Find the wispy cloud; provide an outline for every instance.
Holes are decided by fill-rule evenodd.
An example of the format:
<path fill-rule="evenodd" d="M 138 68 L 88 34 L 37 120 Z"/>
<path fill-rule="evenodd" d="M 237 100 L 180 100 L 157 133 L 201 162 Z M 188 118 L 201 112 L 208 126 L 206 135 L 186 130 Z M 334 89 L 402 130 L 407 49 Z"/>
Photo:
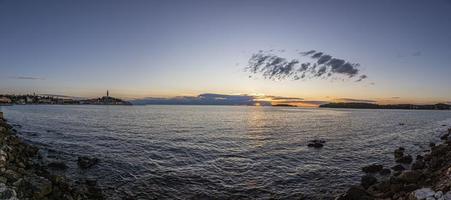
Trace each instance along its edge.
<path fill-rule="evenodd" d="M 299 59 L 290 59 L 276 55 L 271 51 L 260 51 L 252 55 L 248 62 L 248 66 L 244 69 L 254 75 L 261 75 L 264 79 L 279 80 L 291 79 L 296 80 L 318 78 L 326 79 L 335 76 L 340 76 L 347 78 L 352 78 L 357 77 L 357 82 L 363 81 L 365 79 L 369 77 L 364 74 L 360 74 L 359 63 L 353 63 L 340 58 L 336 58 L 326 53 L 315 50 L 308 51 L 299 53 L 300 56 L 309 60 L 301 63 Z"/>
<path fill-rule="evenodd" d="M 12 79 L 25 80 L 45 80 L 45 78 L 38 77 L 28 76 L 11 76 L 8 78 Z"/>

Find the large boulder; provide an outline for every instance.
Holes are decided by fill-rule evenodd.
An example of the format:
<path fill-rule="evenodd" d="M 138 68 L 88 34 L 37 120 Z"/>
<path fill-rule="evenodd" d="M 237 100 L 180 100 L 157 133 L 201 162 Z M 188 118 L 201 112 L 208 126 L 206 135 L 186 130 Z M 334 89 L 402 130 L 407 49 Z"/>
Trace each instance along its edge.
<path fill-rule="evenodd" d="M 405 167 L 399 164 L 394 166 L 393 165 L 392 170 L 400 172 L 401 171 L 407 170 L 405 168 Z"/>
<path fill-rule="evenodd" d="M 405 164 L 409 164 L 412 163 L 413 159 L 414 158 L 410 155 L 406 155 L 404 156 L 399 157 L 401 158 L 396 159 L 396 162 Z"/>
<path fill-rule="evenodd" d="M 394 155 L 395 159 L 397 159 L 401 158 L 404 154 L 405 149 L 402 147 L 400 147 L 394 151 Z"/>
<path fill-rule="evenodd" d="M 419 183 L 423 177 L 424 175 L 421 171 L 417 170 L 408 170 L 410 171 L 405 171 L 400 175 L 398 176 L 398 180 L 405 183 Z"/>
<path fill-rule="evenodd" d="M 321 148 L 324 146 L 325 142 L 324 140 L 320 140 L 317 139 L 309 141 L 308 147 Z"/>
<path fill-rule="evenodd" d="M 47 166 L 52 169 L 60 170 L 64 170 L 68 168 L 66 164 L 64 162 L 60 161 L 53 161 L 49 163 L 48 164 Z"/>
<path fill-rule="evenodd" d="M 424 169 L 426 165 L 425 165 L 424 161 L 420 160 L 416 160 L 418 161 L 414 162 L 411 168 L 412 168 L 412 170 Z"/>
<path fill-rule="evenodd" d="M 362 167 L 362 171 L 366 173 L 375 173 L 379 172 L 383 169 L 383 165 L 377 164 L 372 164 L 364 167 Z"/>
<path fill-rule="evenodd" d="M 409 200 L 424 200 L 431 197 L 431 198 L 436 199 L 434 198 L 435 192 L 430 188 L 423 188 L 413 191 L 409 196 Z"/>
<path fill-rule="evenodd" d="M 47 179 L 43 177 L 38 176 L 34 175 L 36 176 L 32 176 L 26 177 L 24 178 L 19 185 L 19 188 L 22 188 L 21 192 L 22 191 L 26 193 L 22 196 L 28 197 L 32 197 L 35 199 L 43 199 L 52 192 L 52 182 Z"/>
<path fill-rule="evenodd" d="M 361 178 L 361 183 L 362 187 L 366 189 L 375 184 L 378 182 L 377 178 L 373 177 L 375 176 L 368 175 L 366 175 Z"/>
<path fill-rule="evenodd" d="M 362 188 L 353 186 L 355 187 L 350 187 L 345 193 L 337 197 L 335 200 L 374 200 L 374 197 L 373 197 L 367 192 Z"/>

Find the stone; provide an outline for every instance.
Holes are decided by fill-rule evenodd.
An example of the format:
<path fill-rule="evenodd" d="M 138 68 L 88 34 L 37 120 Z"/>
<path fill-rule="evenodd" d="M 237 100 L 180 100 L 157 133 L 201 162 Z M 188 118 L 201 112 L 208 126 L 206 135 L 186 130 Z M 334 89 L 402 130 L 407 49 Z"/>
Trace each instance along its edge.
<path fill-rule="evenodd" d="M 83 169 L 87 169 L 95 165 L 99 162 L 99 159 L 97 158 L 91 158 L 84 156 L 80 156 L 82 157 L 78 157 L 78 162 L 77 162 L 79 167 Z"/>
<path fill-rule="evenodd" d="M 35 198 L 39 199 L 43 198 L 52 192 L 52 182 L 43 177 L 37 176 L 29 176 L 31 177 L 26 177 L 21 185 L 21 187 L 28 187 L 31 191 L 32 196 Z"/>
<path fill-rule="evenodd" d="M 321 148 L 324 146 L 323 144 L 319 143 L 310 143 L 309 142 L 308 147 Z"/>
<path fill-rule="evenodd" d="M 434 198 L 435 192 L 430 188 L 421 188 L 414 191 L 410 194 L 409 199 L 414 200 L 424 200 L 429 197 L 430 197 Z"/>
<path fill-rule="evenodd" d="M 443 192 L 441 191 L 437 191 L 434 196 L 434 198 L 438 198 L 437 199 L 442 197 L 443 196 Z"/>
<path fill-rule="evenodd" d="M 383 169 L 379 172 L 381 175 L 390 175 L 391 174 L 391 170 L 387 168 L 385 168 Z"/>
<path fill-rule="evenodd" d="M 412 168 L 411 166 L 412 170 L 424 169 L 425 168 L 425 164 L 424 161 L 420 160 L 417 160 L 414 164 L 413 162 Z"/>
<path fill-rule="evenodd" d="M 399 171 L 397 172 L 401 171 L 404 171 L 405 169 L 405 167 L 399 164 L 394 166 L 391 168 L 395 171 Z"/>
<path fill-rule="evenodd" d="M 404 154 L 405 149 L 402 147 L 400 147 L 394 151 L 394 155 L 395 159 L 397 159 L 401 158 Z"/>
<path fill-rule="evenodd" d="M 421 179 L 423 177 L 423 173 L 417 170 L 408 170 L 410 171 L 405 171 L 398 177 L 398 181 L 399 180 L 405 183 L 418 183 Z"/>
<path fill-rule="evenodd" d="M 449 191 L 445 194 L 443 195 L 445 196 L 443 196 L 445 200 L 451 200 L 451 191 Z"/>
<path fill-rule="evenodd" d="M 52 161 L 54 162 L 50 162 L 47 166 L 50 168 L 59 170 L 63 170 L 67 169 L 67 165 L 64 162 L 60 161 Z"/>
<path fill-rule="evenodd" d="M 8 181 L 14 182 L 18 180 L 20 177 L 20 175 L 16 172 L 12 170 L 9 169 L 4 172 L 4 176 L 8 179 Z"/>
<path fill-rule="evenodd" d="M 408 164 L 412 163 L 413 159 L 411 155 L 406 155 L 401 157 L 397 159 L 396 158 L 396 162 L 406 164 Z"/>
<path fill-rule="evenodd" d="M 377 178 L 373 177 L 375 176 L 368 175 L 366 175 L 361 178 L 361 183 L 362 187 L 366 189 L 375 184 L 378 182 Z"/>
<path fill-rule="evenodd" d="M 335 200 L 374 200 L 374 197 L 373 197 L 367 192 L 362 188 L 353 186 L 354 187 L 351 187 L 343 194 L 337 197 Z"/>
<path fill-rule="evenodd" d="M 375 173 L 379 172 L 383 169 L 383 165 L 377 164 L 372 164 L 364 167 L 362 167 L 362 171 L 366 173 Z"/>

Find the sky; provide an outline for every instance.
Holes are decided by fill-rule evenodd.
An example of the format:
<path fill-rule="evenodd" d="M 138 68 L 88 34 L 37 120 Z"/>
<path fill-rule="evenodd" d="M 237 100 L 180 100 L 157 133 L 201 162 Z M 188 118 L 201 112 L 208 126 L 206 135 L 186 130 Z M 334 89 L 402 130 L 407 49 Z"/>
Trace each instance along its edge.
<path fill-rule="evenodd" d="M 330 101 L 351 100 L 384 103 L 428 103 L 451 102 L 451 0 L 416 1 L 412 0 L 385 1 L 345 0 L 341 1 L 323 0 L 314 1 L 290 0 L 191 0 L 187 1 L 167 0 L 163 1 L 137 0 L 60 0 L 46 1 L 0 0 L 0 93 L 24 94 L 28 93 L 53 94 L 83 97 L 103 96 L 108 88 L 113 96 L 129 99 L 186 97 L 207 94 L 240 95 L 293 98 L 309 101 Z M 353 74 L 344 71 L 343 65 L 337 68 L 332 64 L 325 63 L 328 73 L 318 77 L 319 67 L 307 74 L 307 78 L 300 78 L 287 69 L 298 69 L 305 62 L 316 63 L 311 54 L 307 54 L 311 49 L 350 64 Z M 256 58 L 267 58 L 262 65 L 256 65 Z M 280 76 L 267 76 L 278 71 Z M 286 64 L 295 61 L 292 68 Z M 279 65 L 270 65 L 276 60 Z"/>

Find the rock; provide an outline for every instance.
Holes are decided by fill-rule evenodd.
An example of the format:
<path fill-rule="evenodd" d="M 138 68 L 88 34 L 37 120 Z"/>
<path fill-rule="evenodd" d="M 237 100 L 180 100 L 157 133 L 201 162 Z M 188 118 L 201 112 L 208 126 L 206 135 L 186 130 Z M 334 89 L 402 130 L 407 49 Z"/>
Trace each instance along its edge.
<path fill-rule="evenodd" d="M 448 133 L 441 136 L 440 139 L 443 140 L 447 140 L 450 135 L 449 131 Z"/>
<path fill-rule="evenodd" d="M 16 172 L 12 170 L 9 169 L 4 172 L 4 176 L 6 177 L 8 181 L 13 182 L 17 181 L 20 177 L 20 176 L 21 175 Z"/>
<path fill-rule="evenodd" d="M 445 200 L 451 200 L 451 191 L 449 191 L 445 194 L 443 195 L 445 196 L 443 196 Z"/>
<path fill-rule="evenodd" d="M 441 191 L 437 191 L 434 196 L 434 198 L 438 199 L 442 197 L 443 196 L 443 192 Z"/>
<path fill-rule="evenodd" d="M 63 170 L 67 169 L 67 165 L 64 162 L 60 161 L 52 161 L 54 162 L 50 162 L 47 166 L 50 168 L 59 170 Z"/>
<path fill-rule="evenodd" d="M 43 198 L 52 192 L 52 182 L 43 177 L 37 176 L 36 176 L 25 177 L 22 183 L 19 187 L 25 187 L 25 190 L 29 190 L 31 192 L 31 196 L 35 198 L 39 199 Z"/>
<path fill-rule="evenodd" d="M 383 169 L 383 165 L 377 164 L 373 164 L 366 166 L 362 168 L 362 171 L 366 173 L 375 173 L 379 172 Z"/>
<path fill-rule="evenodd" d="M 425 164 L 424 161 L 420 160 L 417 160 L 414 164 L 413 162 L 412 168 L 411 166 L 412 170 L 424 169 L 425 168 Z"/>
<path fill-rule="evenodd" d="M 363 189 L 359 187 L 357 187 L 353 186 L 355 187 L 350 187 L 346 192 L 335 199 L 336 200 L 374 200 L 374 197 L 373 197 L 367 192 Z"/>
<path fill-rule="evenodd" d="M 394 155 L 395 159 L 397 159 L 401 158 L 404 154 L 405 149 L 402 147 L 400 147 L 394 151 Z"/>
<path fill-rule="evenodd" d="M 406 170 L 404 166 L 403 168 L 403 166 L 399 164 L 394 166 L 390 169 L 393 169 L 395 171 L 402 171 Z"/>
<path fill-rule="evenodd" d="M 311 140 L 313 141 L 309 141 L 308 147 L 321 148 L 324 146 L 325 141 L 323 140 Z"/>
<path fill-rule="evenodd" d="M 387 168 L 385 168 L 383 169 L 379 172 L 381 175 L 390 175 L 391 174 L 391 170 Z"/>
<path fill-rule="evenodd" d="M 396 162 L 405 164 L 409 164 L 412 163 L 413 159 L 411 155 L 406 155 L 404 156 L 403 156 L 397 159 Z"/>
<path fill-rule="evenodd" d="M 422 188 L 414 191 L 409 195 L 409 199 L 414 200 L 424 200 L 429 197 L 433 197 L 435 193 L 431 188 Z"/>
<path fill-rule="evenodd" d="M 16 192 L 12 189 L 7 187 L 4 183 L 0 183 L 0 199 L 5 200 L 13 200 L 17 199 L 16 196 L 17 196 Z"/>
<path fill-rule="evenodd" d="M 378 182 L 377 178 L 373 177 L 375 176 L 368 175 L 366 175 L 361 178 L 361 183 L 362 187 L 366 189 L 375 184 Z"/>
<path fill-rule="evenodd" d="M 410 171 L 405 171 L 398 177 L 398 181 L 399 180 L 405 183 L 418 183 L 421 179 L 423 177 L 423 173 L 421 171 L 415 170 L 408 170 Z"/>
<path fill-rule="evenodd" d="M 431 142 L 429 143 L 429 147 L 434 147 L 435 145 L 435 143 Z"/>
<path fill-rule="evenodd" d="M 97 158 L 91 158 L 83 156 L 79 157 L 78 158 L 78 166 L 83 169 L 87 169 L 95 165 L 99 162 L 99 159 Z"/>
<path fill-rule="evenodd" d="M 319 143 L 311 143 L 307 145 L 309 146 L 307 147 L 321 148 L 324 146 L 323 144 Z"/>
<path fill-rule="evenodd" d="M 6 152 L 2 150 L 0 150 L 0 168 L 2 168 L 6 166 L 8 158 L 8 156 Z"/>

